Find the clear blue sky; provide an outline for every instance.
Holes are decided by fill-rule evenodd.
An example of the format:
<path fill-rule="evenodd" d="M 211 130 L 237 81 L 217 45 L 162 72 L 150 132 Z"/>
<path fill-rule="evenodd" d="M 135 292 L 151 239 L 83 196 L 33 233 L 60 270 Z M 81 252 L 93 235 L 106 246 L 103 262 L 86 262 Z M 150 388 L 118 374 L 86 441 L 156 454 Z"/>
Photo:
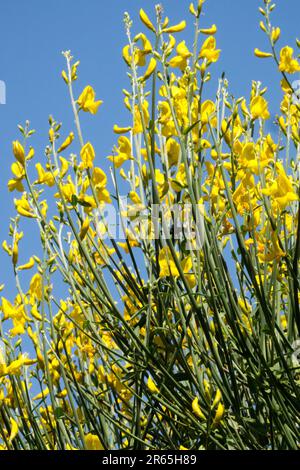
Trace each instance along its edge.
<path fill-rule="evenodd" d="M 135 22 L 135 28 L 138 33 L 142 26 L 138 19 L 138 12 L 141 6 L 151 14 L 157 1 L 151 0 L 25 0 L 1 0 L 0 51 L 0 79 L 5 81 L 7 89 L 7 104 L 0 106 L 0 157 L 1 161 L 0 186 L 1 219 L 0 240 L 7 238 L 9 219 L 13 212 L 13 199 L 18 193 L 8 194 L 7 181 L 11 173 L 10 166 L 12 162 L 11 141 L 18 137 L 17 124 L 29 119 L 37 132 L 32 142 L 36 150 L 36 160 L 43 161 L 43 150 L 47 142 L 48 115 L 52 114 L 55 119 L 64 123 L 64 135 L 72 129 L 72 118 L 66 86 L 59 75 L 65 63 L 60 51 L 70 49 L 75 57 L 80 59 L 79 79 L 76 85 L 76 95 L 87 84 L 92 85 L 104 103 L 96 117 L 84 116 L 84 135 L 93 142 L 97 153 L 97 164 L 107 170 L 108 164 L 105 157 L 110 154 L 115 138 L 111 130 L 114 123 L 126 124 L 126 115 L 122 102 L 122 88 L 128 86 L 126 67 L 121 57 L 121 50 L 126 42 L 123 24 L 123 13 L 127 10 Z M 257 25 L 262 16 L 257 12 L 262 3 L 258 0 L 207 0 L 202 23 L 205 28 L 216 22 L 218 27 L 217 42 L 222 51 L 221 58 L 214 71 L 217 78 L 224 70 L 230 83 L 230 89 L 235 96 L 249 95 L 252 79 L 261 81 L 267 86 L 273 103 L 271 111 L 276 114 L 280 99 L 280 93 L 278 75 L 271 60 L 257 60 L 252 53 L 255 47 L 266 48 L 266 38 Z M 273 23 L 282 27 L 281 45 L 294 45 L 294 38 L 299 34 L 300 0 L 278 0 Z M 192 18 L 188 12 L 189 0 L 164 0 L 164 9 L 173 24 L 185 17 L 190 20 L 190 26 L 185 35 L 188 45 L 192 43 Z M 6 253 L 0 252 L 0 283 L 6 282 L 5 296 L 12 298 L 14 291 L 11 269 Z M 26 231 L 26 240 L 22 245 L 23 255 L 21 261 L 25 261 L 34 250 L 33 237 Z M 214 91 L 211 87 L 211 97 L 214 98 Z"/>

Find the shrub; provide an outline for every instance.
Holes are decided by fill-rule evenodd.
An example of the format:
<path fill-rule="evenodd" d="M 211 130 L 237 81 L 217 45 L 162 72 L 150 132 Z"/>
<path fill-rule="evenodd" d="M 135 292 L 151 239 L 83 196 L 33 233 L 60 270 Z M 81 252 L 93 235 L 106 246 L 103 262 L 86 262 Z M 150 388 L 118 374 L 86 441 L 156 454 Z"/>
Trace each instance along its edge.
<path fill-rule="evenodd" d="M 15 193 L 16 214 L 10 223 L 9 238 L 2 246 L 11 258 L 18 293 L 13 301 L 2 297 L 2 342 L 0 368 L 0 432 L 2 449 L 297 449 L 299 445 L 299 363 L 297 353 L 300 323 L 299 298 L 299 136 L 300 106 L 289 77 L 300 69 L 294 50 L 287 46 L 276 52 L 281 29 L 272 26 L 270 17 L 273 6 L 265 0 L 260 25 L 270 40 L 270 52 L 255 50 L 257 58 L 274 58 L 281 76 L 283 98 L 276 118 L 277 132 L 267 134 L 265 123 L 270 117 L 265 88 L 254 81 L 249 99 L 231 97 L 227 79 L 221 77 L 215 98 L 206 96 L 206 84 L 220 53 L 215 37 L 216 26 L 198 29 L 203 0 L 189 7 L 196 28 L 193 48 L 176 39 L 185 28 L 185 20 L 173 27 L 157 5 L 155 22 L 141 9 L 140 14 L 144 32 L 134 35 L 129 14 L 124 15 L 128 43 L 122 53 L 128 68 L 130 91 L 124 90 L 124 102 L 131 119 L 114 127 L 117 141 L 110 159 L 113 191 L 107 191 L 108 177 L 98 165 L 91 137 L 81 133 L 80 116 L 84 112 L 96 115 L 101 104 L 91 86 L 86 86 L 79 96 L 75 92 L 79 62 L 65 51 L 66 69 L 61 73 L 68 89 L 76 127 L 68 133 L 55 118 L 49 117 L 49 141 L 46 148 L 46 164 L 35 163 L 36 175 L 31 168 L 35 160 L 30 123 L 19 127 L 22 139 L 13 142 L 12 177 L 7 186 Z M 42 256 L 32 255 L 24 266 L 17 262 L 27 218 L 38 225 Z M 56 286 L 65 291 L 63 299 L 56 296 Z M 33 276 L 27 277 L 23 270 L 33 270 Z"/>

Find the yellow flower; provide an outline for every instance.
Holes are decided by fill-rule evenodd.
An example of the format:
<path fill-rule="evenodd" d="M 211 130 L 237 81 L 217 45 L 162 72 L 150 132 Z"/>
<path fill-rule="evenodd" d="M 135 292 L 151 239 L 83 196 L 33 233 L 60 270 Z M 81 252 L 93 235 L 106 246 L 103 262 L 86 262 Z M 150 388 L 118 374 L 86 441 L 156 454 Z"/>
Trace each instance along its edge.
<path fill-rule="evenodd" d="M 142 45 L 142 48 L 139 48 L 135 47 L 134 54 L 135 63 L 139 66 L 145 66 L 146 64 L 146 56 L 152 52 L 152 46 L 145 34 L 141 33 L 135 36 L 134 41 L 134 42 L 141 41 Z M 132 61 L 130 57 L 130 59 L 130 64 Z"/>
<path fill-rule="evenodd" d="M 89 142 L 82 147 L 80 154 L 82 162 L 82 168 L 86 169 L 94 167 L 93 166 L 93 161 L 95 157 L 95 152 L 93 147 L 91 143 Z"/>
<path fill-rule="evenodd" d="M 61 190 L 65 199 L 70 203 L 72 200 L 72 196 L 76 194 L 76 189 L 74 184 L 71 179 L 71 177 L 72 176 L 68 175 L 67 180 L 68 181 L 66 184 L 62 185 Z M 55 197 L 59 197 L 59 193 L 57 193 L 56 192 Z"/>
<path fill-rule="evenodd" d="M 118 125 L 114 125 L 113 128 L 114 133 L 119 134 L 123 134 L 128 132 L 132 129 L 131 128 L 130 126 L 126 127 L 119 127 Z"/>
<path fill-rule="evenodd" d="M 216 110 L 216 108 L 214 102 L 210 100 L 205 100 L 201 105 L 201 122 L 202 124 L 206 124 L 210 121 L 212 127 L 215 127 L 217 124 L 217 120 L 216 116 L 213 116 Z"/>
<path fill-rule="evenodd" d="M 134 135 L 143 132 L 143 125 L 141 113 L 138 106 L 136 105 L 135 104 L 134 111 L 134 120 L 133 133 Z M 144 123 L 146 127 L 147 127 L 149 123 L 150 117 L 148 109 L 150 104 L 146 101 L 144 101 L 142 105 L 142 111 Z"/>
<path fill-rule="evenodd" d="M 12 418 L 10 418 L 11 429 L 10 431 L 9 442 L 12 442 L 14 438 L 15 438 L 18 433 L 18 429 L 19 430 L 17 422 Z"/>
<path fill-rule="evenodd" d="M 152 74 L 155 71 L 156 67 L 156 60 L 152 57 L 150 60 L 148 67 L 143 77 L 142 76 L 142 81 L 146 81 Z"/>
<path fill-rule="evenodd" d="M 40 300 L 42 299 L 43 293 L 42 277 L 41 274 L 37 273 L 32 277 L 32 278 L 30 282 L 29 292 L 31 299 L 31 301 Z"/>
<path fill-rule="evenodd" d="M 94 89 L 90 86 L 86 86 L 79 97 L 77 101 L 79 108 L 86 112 L 90 112 L 92 114 L 96 114 L 100 105 L 102 104 L 102 100 L 95 101 L 95 93 Z"/>
<path fill-rule="evenodd" d="M 187 186 L 187 180 L 186 176 L 185 167 L 184 163 L 181 163 L 179 166 L 175 179 L 172 179 L 171 181 L 171 185 L 174 190 L 174 191 L 179 192 Z"/>
<path fill-rule="evenodd" d="M 57 151 L 59 153 L 66 149 L 72 142 L 74 139 L 74 134 L 75 133 L 71 132 L 70 133 L 63 143 L 61 145 Z"/>
<path fill-rule="evenodd" d="M 216 47 L 216 40 L 214 36 L 209 36 L 204 42 L 200 51 L 200 56 L 198 57 L 202 58 L 207 59 L 208 62 L 216 62 L 219 58 L 221 50 L 217 50 Z"/>
<path fill-rule="evenodd" d="M 31 257 L 29 261 L 27 263 L 20 266 L 18 268 L 19 272 L 20 270 L 24 270 L 31 269 L 34 265 L 35 261 L 33 257 Z"/>
<path fill-rule="evenodd" d="M 291 181 L 286 174 L 286 173 L 282 164 L 278 162 L 276 165 L 277 175 L 277 179 L 271 183 L 268 187 L 262 190 L 262 193 L 266 195 L 270 195 L 274 202 L 281 211 L 285 209 L 291 202 L 298 200 L 298 197 L 294 189 Z"/>
<path fill-rule="evenodd" d="M 170 67 L 179 68 L 182 72 L 187 66 L 187 64 L 188 58 L 192 56 L 192 54 L 188 49 L 186 46 L 185 41 L 181 41 L 178 45 L 176 49 L 177 55 L 171 59 L 169 63 Z"/>
<path fill-rule="evenodd" d="M 2 309 L 4 317 L 4 320 L 8 319 L 12 319 L 13 327 L 10 331 L 11 336 L 15 336 L 20 334 L 24 334 L 25 330 L 25 324 L 27 320 L 30 320 L 30 318 L 26 316 L 24 304 L 19 302 L 21 299 L 17 296 L 15 300 L 15 304 L 13 305 L 6 299 L 2 296 Z"/>
<path fill-rule="evenodd" d="M 196 11 L 193 3 L 191 2 L 189 6 L 189 9 L 190 13 L 196 17 L 198 17 L 198 13 Z"/>
<path fill-rule="evenodd" d="M 257 48 L 255 48 L 254 53 L 256 57 L 261 58 L 266 58 L 273 57 L 273 54 L 271 53 L 266 52 L 262 51 Z"/>
<path fill-rule="evenodd" d="M 69 82 L 67 74 L 64 69 L 63 71 L 62 69 L 61 75 L 66 84 L 70 83 Z"/>
<path fill-rule="evenodd" d="M 18 190 L 16 191 L 22 192 L 24 191 L 24 187 L 22 181 L 25 177 L 25 173 L 24 166 L 17 161 L 18 162 L 14 162 L 11 166 L 12 173 L 14 174 L 15 178 L 12 179 L 8 181 L 8 187 L 9 191 Z"/>
<path fill-rule="evenodd" d="M 134 204 L 141 204 L 141 200 L 139 195 L 134 191 L 130 191 L 129 193 L 129 197 Z"/>
<path fill-rule="evenodd" d="M 204 29 L 200 29 L 200 31 L 202 34 L 211 35 L 215 34 L 217 31 L 217 27 L 214 23 L 210 28 Z"/>
<path fill-rule="evenodd" d="M 81 241 L 84 240 L 85 237 L 89 229 L 90 225 L 90 220 L 87 216 L 86 218 L 83 222 L 80 230 L 79 237 Z"/>
<path fill-rule="evenodd" d="M 281 31 L 279 27 L 277 27 L 272 29 L 271 38 L 274 44 L 278 41 L 279 37 L 280 37 Z"/>
<path fill-rule="evenodd" d="M 118 245 L 122 248 L 123 248 L 126 253 L 129 253 L 129 249 L 128 244 L 131 248 L 135 247 L 139 247 L 140 245 L 139 241 L 138 241 L 133 233 L 131 233 L 127 228 L 126 231 L 126 240 L 128 241 L 122 242 L 118 242 Z"/>
<path fill-rule="evenodd" d="M 36 216 L 33 211 L 27 199 L 26 194 L 23 194 L 22 198 L 20 199 L 14 199 L 14 203 L 17 211 L 20 215 L 31 218 L 35 218 Z"/>
<path fill-rule="evenodd" d="M 39 393 L 31 399 L 35 401 L 40 400 L 48 396 L 50 392 L 48 387 L 43 390 L 43 391 Z"/>
<path fill-rule="evenodd" d="M 97 167 L 96 166 L 93 170 L 92 177 L 92 182 L 94 186 L 96 189 L 100 189 L 104 188 L 107 182 L 107 177 L 103 170 L 101 168 Z"/>
<path fill-rule="evenodd" d="M 54 186 L 55 182 L 55 176 L 57 175 L 58 171 L 56 169 L 53 175 L 49 170 L 49 172 L 45 171 L 40 163 L 38 163 L 35 165 L 38 175 L 38 180 L 34 183 L 37 184 L 45 184 L 50 187 Z"/>
<path fill-rule="evenodd" d="M 13 141 L 12 145 L 13 149 L 13 153 L 17 161 L 23 166 L 24 166 L 25 160 L 25 152 L 24 148 L 20 142 L 16 140 L 17 141 Z"/>
<path fill-rule="evenodd" d="M 31 313 L 31 314 L 36 320 L 41 321 L 42 319 L 42 317 L 38 311 L 37 307 L 38 306 L 34 305 L 33 306 L 30 313 Z"/>
<path fill-rule="evenodd" d="M 77 70 L 78 66 L 80 63 L 80 61 L 76 61 L 72 66 L 71 73 L 71 80 L 73 81 L 77 80 Z"/>
<path fill-rule="evenodd" d="M 181 22 L 173 26 L 162 29 L 162 32 L 165 33 L 174 33 L 183 31 L 186 27 L 186 23 L 185 21 L 181 21 Z"/>
<path fill-rule="evenodd" d="M 268 110 L 268 103 L 265 98 L 261 96 L 257 96 L 252 98 L 250 105 L 250 111 L 253 119 L 261 118 L 265 120 L 270 118 L 270 114 Z"/>
<path fill-rule="evenodd" d="M 160 250 L 159 256 L 159 260 L 160 272 L 159 277 L 163 277 L 170 276 L 177 277 L 179 276 L 179 272 L 174 261 L 169 247 L 166 246 Z"/>
<path fill-rule="evenodd" d="M 21 368 L 26 364 L 27 358 L 25 355 L 21 355 L 19 358 L 11 362 L 9 366 L 7 366 L 6 373 L 8 375 L 20 375 L 21 371 Z"/>
<path fill-rule="evenodd" d="M 104 450 L 103 445 L 102 445 L 100 440 L 99 437 L 91 433 L 89 433 L 85 436 L 85 440 L 86 448 L 89 450 L 95 450 L 93 451 L 100 450 Z"/>
<path fill-rule="evenodd" d="M 169 167 L 171 167 L 175 165 L 177 165 L 179 159 L 180 151 L 180 145 L 175 139 L 171 138 L 170 137 L 167 141 L 166 145 L 166 149 L 168 160 Z"/>
<path fill-rule="evenodd" d="M 129 52 L 130 50 L 130 45 L 126 45 L 125 47 L 124 45 L 122 52 L 122 56 L 124 60 L 129 67 L 132 65 L 132 57 Z"/>
<path fill-rule="evenodd" d="M 146 56 L 150 53 L 152 52 L 152 47 L 150 42 L 147 37 L 142 33 L 140 33 L 134 37 L 134 43 L 136 43 L 140 40 L 142 44 L 142 48 L 138 48 L 135 44 L 134 51 L 134 63 L 139 66 L 145 66 L 146 64 Z M 132 65 L 132 57 L 130 53 L 130 46 L 126 45 L 123 49 L 122 53 L 123 57 L 123 58 L 129 67 L 133 66 Z M 125 98 L 128 99 L 128 96 Z"/>
<path fill-rule="evenodd" d="M 252 174 L 246 171 L 245 174 L 241 182 L 238 187 L 233 194 L 233 200 L 237 207 L 239 214 L 244 214 L 245 210 L 249 210 L 251 201 L 253 197 L 253 193 L 255 185 L 254 178 Z M 253 201 L 252 204 L 253 207 Z"/>
<path fill-rule="evenodd" d="M 149 377 L 147 381 L 147 386 L 151 393 L 159 393 L 159 390 L 154 382 L 150 376 Z"/>
<path fill-rule="evenodd" d="M 206 420 L 206 418 L 199 405 L 198 401 L 198 397 L 195 397 L 192 403 L 192 409 L 195 415 L 200 418 L 204 420 Z"/>
<path fill-rule="evenodd" d="M 285 331 L 287 330 L 287 328 L 288 324 L 286 315 L 281 315 L 280 317 L 280 321 L 282 329 Z"/>
<path fill-rule="evenodd" d="M 212 408 L 214 408 L 220 401 L 222 397 L 221 391 L 218 389 L 217 388 L 216 394 L 214 400 L 212 404 Z"/>
<path fill-rule="evenodd" d="M 176 42 L 176 41 L 175 37 L 170 34 L 169 37 L 169 42 L 165 50 L 165 54 L 167 58 L 172 52 L 175 46 Z"/>
<path fill-rule="evenodd" d="M 213 425 L 216 426 L 221 420 L 224 414 L 225 408 L 223 404 L 219 402 L 213 422 Z"/>
<path fill-rule="evenodd" d="M 68 161 L 64 158 L 60 156 L 59 159 L 61 163 L 60 176 L 62 178 L 64 177 L 68 170 L 69 166 L 69 165 Z"/>
<path fill-rule="evenodd" d="M 114 150 L 116 150 L 117 155 L 113 156 L 109 156 L 108 159 L 113 162 L 117 169 L 118 168 L 126 161 L 134 159 L 133 158 L 131 152 L 132 154 L 131 144 L 130 140 L 125 136 L 121 136 L 118 140 L 118 147 Z"/>
<path fill-rule="evenodd" d="M 148 16 L 143 9 L 140 9 L 139 15 L 141 20 L 147 28 L 154 32 L 156 32 L 156 30 L 153 24 L 149 18 Z"/>
<path fill-rule="evenodd" d="M 296 72 L 300 71 L 300 65 L 298 61 L 298 60 L 293 57 L 294 49 L 288 46 L 285 46 L 285 47 L 281 49 L 280 56 L 279 70 L 283 72 L 289 73 L 292 74 Z"/>
<path fill-rule="evenodd" d="M 53 128 L 51 127 L 49 130 L 49 140 L 52 144 L 55 141 L 56 137 L 57 137 Z"/>
<path fill-rule="evenodd" d="M 279 260 L 283 257 L 287 255 L 286 254 L 280 247 L 278 241 L 273 233 L 272 235 L 271 233 L 271 238 L 270 242 L 271 246 L 269 246 L 264 243 L 258 243 L 258 258 L 260 262 L 269 262 L 275 260 L 273 259 Z"/>

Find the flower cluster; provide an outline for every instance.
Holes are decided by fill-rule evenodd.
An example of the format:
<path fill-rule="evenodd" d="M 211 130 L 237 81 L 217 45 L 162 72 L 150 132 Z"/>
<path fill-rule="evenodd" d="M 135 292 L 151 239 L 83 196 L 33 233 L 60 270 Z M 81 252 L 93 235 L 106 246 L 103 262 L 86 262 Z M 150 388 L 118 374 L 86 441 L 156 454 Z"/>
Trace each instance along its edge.
<path fill-rule="evenodd" d="M 195 41 L 190 47 L 182 37 L 187 21 L 172 25 L 157 5 L 155 20 L 140 10 L 143 32 L 133 35 L 130 15 L 125 15 L 127 42 L 122 52 L 130 82 L 130 90 L 123 90 L 128 121 L 115 124 L 116 143 L 106 161 L 111 167 L 112 187 L 92 141 L 84 138 L 79 120 L 82 113 L 96 115 L 102 103 L 90 85 L 75 95 L 79 63 L 74 61 L 69 51 L 65 52 L 66 68 L 61 74 L 69 92 L 76 128 L 66 129 L 51 116 L 49 120 L 49 136 L 43 162 L 36 162 L 29 122 L 19 127 L 21 138 L 13 142 L 12 176 L 7 188 L 15 194 L 15 215 L 9 227 L 9 238 L 2 245 L 11 260 L 16 283 L 15 299 L 1 298 L 0 393 L 0 444 L 2 449 L 280 449 L 299 448 L 299 366 L 293 359 L 293 345 L 300 333 L 299 257 L 300 253 L 299 157 L 300 141 L 300 111 L 289 76 L 300 70 L 300 64 L 293 49 L 286 45 L 277 53 L 281 30 L 271 25 L 272 4 L 265 0 L 260 26 L 270 41 L 270 53 L 255 49 L 257 58 L 273 57 L 281 79 L 282 97 L 276 116 L 272 116 L 268 90 L 254 81 L 248 97 L 233 98 L 226 79 L 221 77 L 215 97 L 205 91 L 215 64 L 221 58 L 216 25 L 202 25 L 203 0 L 188 8 L 195 24 Z M 29 219 L 38 226 L 40 250 L 19 263 L 21 248 Z M 125 239 L 117 241 L 106 218 L 109 207 L 117 208 Z M 266 122 L 273 120 L 277 130 L 266 133 Z M 175 237 L 177 223 L 189 228 Z M 126 204 L 122 197 L 126 190 Z"/>

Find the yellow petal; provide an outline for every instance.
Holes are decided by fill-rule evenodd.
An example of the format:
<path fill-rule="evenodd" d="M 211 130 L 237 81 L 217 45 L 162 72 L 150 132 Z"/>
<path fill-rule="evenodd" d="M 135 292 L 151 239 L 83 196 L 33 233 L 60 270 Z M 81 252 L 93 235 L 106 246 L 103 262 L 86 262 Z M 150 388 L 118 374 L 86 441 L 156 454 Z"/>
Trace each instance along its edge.
<path fill-rule="evenodd" d="M 95 450 L 93 451 L 100 450 L 104 450 L 103 445 L 102 445 L 100 440 L 99 437 L 91 433 L 90 433 L 85 436 L 85 443 L 88 450 Z"/>
<path fill-rule="evenodd" d="M 273 57 L 273 54 L 271 53 L 266 52 L 262 51 L 257 48 L 254 51 L 255 56 L 259 58 L 264 58 Z"/>
<path fill-rule="evenodd" d="M 274 44 L 278 41 L 279 37 L 280 37 L 281 31 L 279 27 L 277 27 L 272 29 L 271 38 Z"/>
<path fill-rule="evenodd" d="M 215 34 L 217 31 L 217 27 L 214 23 L 210 28 L 204 29 L 200 29 L 200 31 L 202 34 L 211 35 Z"/>
<path fill-rule="evenodd" d="M 142 81 L 144 81 L 148 79 L 152 74 L 154 71 L 156 67 L 156 60 L 152 57 L 150 60 L 148 67 L 143 77 L 142 76 Z"/>
<path fill-rule="evenodd" d="M 217 425 L 221 420 L 224 414 L 225 408 L 223 404 L 221 403 L 220 402 L 216 411 L 215 417 L 213 423 L 215 425 Z"/>
<path fill-rule="evenodd" d="M 192 403 L 192 407 L 193 411 L 197 417 L 201 418 L 202 419 L 206 420 L 206 418 L 201 409 L 198 402 L 198 397 L 195 397 Z"/>
<path fill-rule="evenodd" d="M 93 166 L 93 161 L 95 157 L 95 152 L 93 147 L 91 143 L 89 142 L 82 147 L 82 148 L 80 152 L 81 160 L 82 160 L 83 168 L 92 168 Z"/>
<path fill-rule="evenodd" d="M 151 393 L 159 393 L 159 390 L 154 382 L 150 376 L 149 377 L 147 381 L 147 386 L 149 389 Z"/>
<path fill-rule="evenodd" d="M 79 235 L 81 242 L 84 239 L 89 229 L 90 223 L 90 221 L 88 217 L 87 217 L 82 224 Z"/>
<path fill-rule="evenodd" d="M 179 23 L 173 26 L 163 29 L 162 32 L 167 33 L 172 33 L 179 32 L 183 31 L 186 27 L 186 23 L 184 20 Z"/>
<path fill-rule="evenodd" d="M 63 79 L 67 85 L 69 82 L 69 81 L 66 73 L 64 69 L 61 74 Z"/>
<path fill-rule="evenodd" d="M 44 390 L 35 396 L 33 398 L 34 401 L 40 400 L 49 395 L 49 388 L 45 388 Z"/>
<path fill-rule="evenodd" d="M 113 128 L 114 133 L 119 134 L 123 134 L 129 132 L 132 128 L 130 126 L 126 127 L 119 127 L 118 125 L 114 125 Z"/>
<path fill-rule="evenodd" d="M 190 3 L 189 10 L 191 14 L 197 17 L 197 13 L 196 11 L 193 3 Z"/>
<path fill-rule="evenodd" d="M 221 391 L 218 389 L 217 388 L 216 394 L 214 400 L 212 404 L 212 408 L 214 408 L 220 401 L 222 397 Z"/>
<path fill-rule="evenodd" d="M 130 47 L 131 46 L 127 45 L 123 47 L 122 54 L 123 58 L 129 67 L 131 66 L 132 62 L 132 58 L 130 54 L 129 55 Z"/>
<path fill-rule="evenodd" d="M 153 24 L 149 18 L 148 16 L 143 9 L 140 9 L 140 18 L 142 22 L 143 22 L 146 27 L 154 32 L 156 32 L 156 30 Z"/>
<path fill-rule="evenodd" d="M 9 442 L 13 442 L 12 441 L 16 436 L 18 432 L 18 425 L 16 421 L 12 418 L 10 418 L 11 429 L 9 438 Z"/>
<path fill-rule="evenodd" d="M 31 269 L 33 267 L 35 262 L 33 257 L 31 257 L 29 261 L 27 263 L 20 266 L 18 268 L 19 272 L 20 270 L 24 270 Z"/>
<path fill-rule="evenodd" d="M 13 152 L 16 159 L 21 165 L 24 165 L 25 161 L 25 153 L 24 148 L 20 142 L 18 141 L 14 141 L 12 145 L 13 145 Z"/>
<path fill-rule="evenodd" d="M 74 139 L 74 134 L 75 133 L 71 132 L 70 133 L 63 143 L 61 145 L 57 151 L 59 153 L 66 149 L 72 142 Z"/>

